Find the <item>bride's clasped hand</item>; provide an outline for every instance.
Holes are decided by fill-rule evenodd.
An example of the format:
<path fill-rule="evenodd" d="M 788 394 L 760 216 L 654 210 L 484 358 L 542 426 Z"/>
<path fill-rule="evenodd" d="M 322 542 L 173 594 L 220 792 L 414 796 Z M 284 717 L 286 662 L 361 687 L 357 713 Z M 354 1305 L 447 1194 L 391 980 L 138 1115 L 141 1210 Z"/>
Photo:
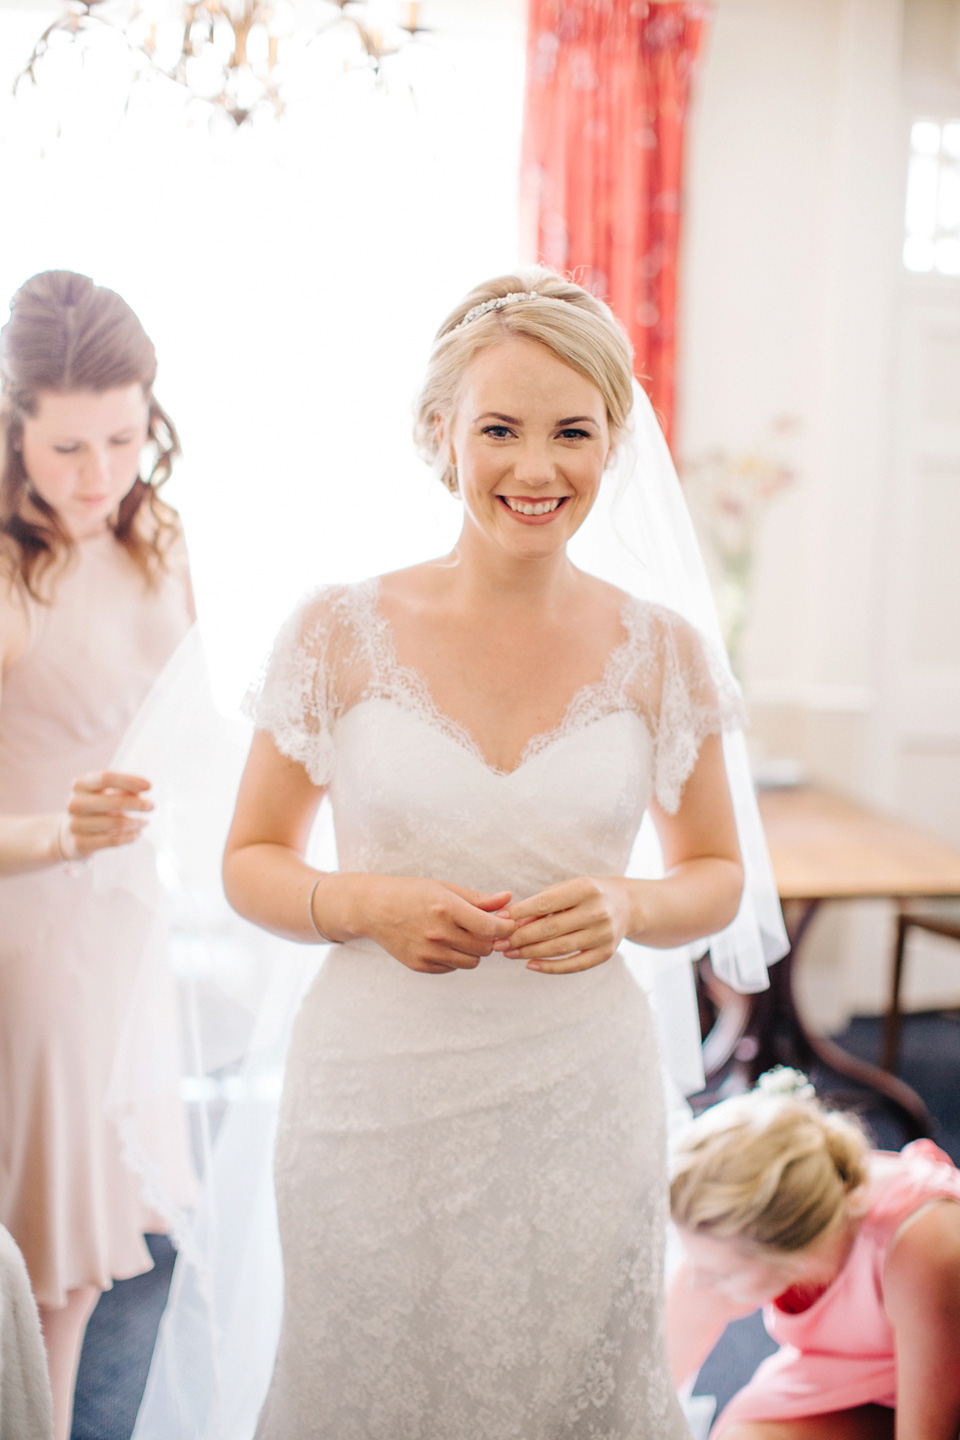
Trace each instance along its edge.
<path fill-rule="evenodd" d="M 320 882 L 329 893 L 323 896 L 325 936 L 334 943 L 365 937 L 375 942 L 410 970 L 438 974 L 450 973 L 458 969 L 471 969 L 513 934 L 517 924 L 501 912 L 511 898 L 511 891 L 484 894 L 453 883 L 418 878 L 355 874 L 340 874 L 326 877 Z"/>
<path fill-rule="evenodd" d="M 509 939 L 497 941 L 493 948 L 511 958 L 525 961 L 528 969 L 557 974 L 581 971 L 603 963 L 614 955 L 622 941 L 642 928 L 642 895 L 646 889 L 644 882 L 617 877 L 602 878 L 578 877 L 550 887 L 539 894 L 510 906 L 502 913 L 518 927 Z"/>
<path fill-rule="evenodd" d="M 528 969 L 561 974 L 590 968 L 612 957 L 623 939 L 642 930 L 643 898 L 649 888 L 645 882 L 620 878 L 574 878 L 511 905 L 511 891 L 485 894 L 448 882 L 402 877 L 339 874 L 322 881 L 327 892 L 323 897 L 326 937 L 335 943 L 367 936 L 410 970 L 440 974 L 476 967 L 483 958 L 498 952 L 513 960 L 525 960 Z"/>

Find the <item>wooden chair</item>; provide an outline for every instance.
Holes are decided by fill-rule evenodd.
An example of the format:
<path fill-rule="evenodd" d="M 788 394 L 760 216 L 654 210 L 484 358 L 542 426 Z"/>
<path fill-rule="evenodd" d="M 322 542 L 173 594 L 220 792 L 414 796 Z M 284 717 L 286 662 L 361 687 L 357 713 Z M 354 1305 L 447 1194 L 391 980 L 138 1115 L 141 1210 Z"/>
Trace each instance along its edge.
<path fill-rule="evenodd" d="M 889 1006 L 886 1015 L 881 1067 L 894 1074 L 897 1065 L 901 1018 L 900 999 L 907 939 L 910 928 L 926 931 L 960 941 L 960 899 L 947 899 L 901 903 L 898 914 Z"/>

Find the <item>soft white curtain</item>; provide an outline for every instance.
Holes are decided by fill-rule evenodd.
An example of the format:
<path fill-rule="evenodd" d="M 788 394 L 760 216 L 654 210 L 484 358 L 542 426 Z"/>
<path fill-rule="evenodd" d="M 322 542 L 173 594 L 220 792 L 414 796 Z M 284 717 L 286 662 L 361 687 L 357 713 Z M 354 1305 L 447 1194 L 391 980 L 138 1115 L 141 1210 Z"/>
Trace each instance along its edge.
<path fill-rule="evenodd" d="M 0 264 L 0 321 L 16 285 L 39 269 L 61 267 L 81 270 L 122 293 L 139 313 L 161 357 L 157 392 L 181 429 L 186 454 L 167 490 L 185 518 L 217 695 L 234 705 L 285 612 L 306 587 L 410 563 L 450 543 L 459 512 L 411 451 L 410 405 L 436 324 L 470 284 L 516 264 L 517 173 L 523 85 L 522 0 L 438 0 L 422 9 L 434 30 L 382 93 L 348 76 L 309 111 L 263 133 L 212 134 L 206 123 L 187 123 L 171 86 L 141 86 L 125 119 L 112 64 L 62 65 L 59 97 L 48 86 L 14 104 L 8 86 L 54 11 L 0 4 L 0 149 L 5 197 Z"/>

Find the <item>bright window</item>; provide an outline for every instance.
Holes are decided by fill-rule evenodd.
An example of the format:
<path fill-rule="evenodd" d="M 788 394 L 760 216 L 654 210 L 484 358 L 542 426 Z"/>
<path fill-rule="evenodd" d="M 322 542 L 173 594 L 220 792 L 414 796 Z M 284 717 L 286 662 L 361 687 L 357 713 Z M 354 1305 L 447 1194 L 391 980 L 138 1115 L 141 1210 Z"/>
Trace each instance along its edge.
<path fill-rule="evenodd" d="M 908 170 L 903 260 L 907 270 L 917 273 L 936 273 L 960 277 L 960 119 L 943 119 L 919 118 L 911 126 L 911 150 Z"/>
<path fill-rule="evenodd" d="M 0 147 L 6 218 L 0 250 L 0 324 L 15 286 L 42 268 L 74 268 L 119 291 L 139 314 L 159 353 L 157 394 L 178 424 L 185 448 L 167 493 L 183 514 L 218 693 L 225 703 L 239 699 L 286 611 L 311 586 L 354 579 L 444 552 L 459 529 L 460 508 L 413 454 L 410 408 L 437 325 L 469 287 L 517 265 L 517 201 L 525 41 L 523 0 L 448 0 L 422 9 L 431 31 L 418 46 L 416 72 L 379 93 L 351 83 L 332 86 L 309 110 L 275 126 L 226 135 L 186 116 L 167 82 L 140 86 L 127 109 L 116 77 L 125 74 L 106 53 L 78 68 L 58 58 L 65 115 L 58 139 L 54 99 L 41 90 L 10 100 L 11 83 L 52 14 L 29 5 L 0 5 Z"/>

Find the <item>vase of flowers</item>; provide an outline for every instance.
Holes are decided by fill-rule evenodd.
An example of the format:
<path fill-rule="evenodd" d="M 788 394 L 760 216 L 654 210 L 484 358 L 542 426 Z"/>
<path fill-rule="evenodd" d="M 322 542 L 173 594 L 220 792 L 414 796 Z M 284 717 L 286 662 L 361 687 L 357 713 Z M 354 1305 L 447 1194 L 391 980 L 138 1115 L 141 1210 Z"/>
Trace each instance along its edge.
<path fill-rule="evenodd" d="M 786 456 L 801 426 L 794 417 L 781 417 L 774 421 L 758 446 L 751 451 L 737 452 L 716 448 L 693 457 L 680 465 L 684 490 L 712 583 L 728 653 L 735 672 L 740 676 L 743 640 L 749 618 L 760 521 L 774 497 L 797 479 L 797 470 Z"/>

